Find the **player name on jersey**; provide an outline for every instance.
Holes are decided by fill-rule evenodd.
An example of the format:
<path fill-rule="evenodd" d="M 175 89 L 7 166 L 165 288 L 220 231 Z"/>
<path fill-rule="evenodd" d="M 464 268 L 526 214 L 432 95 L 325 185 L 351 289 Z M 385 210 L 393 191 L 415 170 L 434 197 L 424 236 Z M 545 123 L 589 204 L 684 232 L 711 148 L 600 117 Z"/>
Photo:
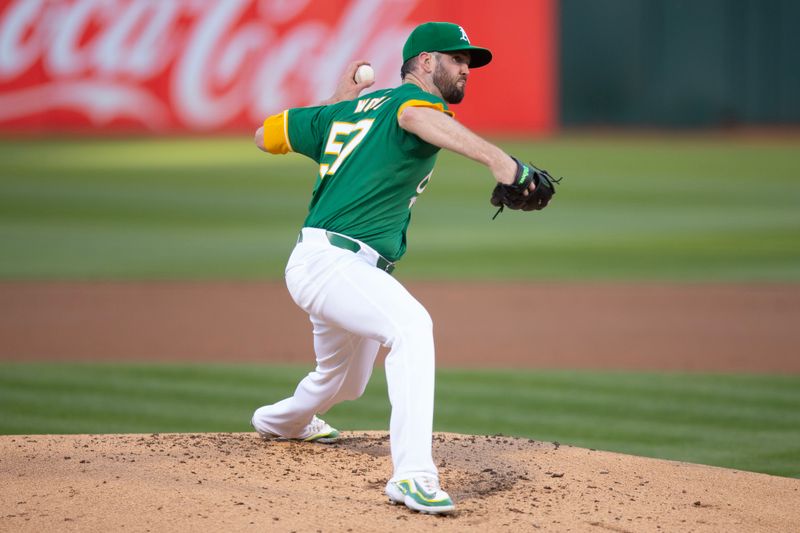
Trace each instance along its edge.
<path fill-rule="evenodd" d="M 380 96 L 382 97 L 357 100 L 355 112 L 364 112 L 377 109 L 385 102 L 390 99 L 388 96 Z"/>

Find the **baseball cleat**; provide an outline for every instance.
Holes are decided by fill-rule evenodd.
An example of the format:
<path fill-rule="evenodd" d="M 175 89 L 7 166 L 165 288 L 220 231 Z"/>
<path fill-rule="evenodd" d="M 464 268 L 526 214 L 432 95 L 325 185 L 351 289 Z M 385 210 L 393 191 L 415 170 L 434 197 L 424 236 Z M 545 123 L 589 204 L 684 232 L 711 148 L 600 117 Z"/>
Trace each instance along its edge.
<path fill-rule="evenodd" d="M 388 482 L 385 491 L 391 504 L 403 504 L 411 509 L 422 513 L 433 514 L 441 514 L 450 513 L 455 510 L 455 505 L 447 493 L 441 489 L 437 477 L 429 475 L 421 475 L 411 478 Z"/>
<path fill-rule="evenodd" d="M 340 437 L 340 432 L 315 415 L 309 424 L 304 429 L 300 436 L 292 438 L 287 438 L 277 434 L 264 430 L 260 429 L 255 425 L 255 421 L 251 419 L 251 424 L 259 435 L 266 440 L 295 440 L 305 442 L 332 443 L 337 441 Z"/>

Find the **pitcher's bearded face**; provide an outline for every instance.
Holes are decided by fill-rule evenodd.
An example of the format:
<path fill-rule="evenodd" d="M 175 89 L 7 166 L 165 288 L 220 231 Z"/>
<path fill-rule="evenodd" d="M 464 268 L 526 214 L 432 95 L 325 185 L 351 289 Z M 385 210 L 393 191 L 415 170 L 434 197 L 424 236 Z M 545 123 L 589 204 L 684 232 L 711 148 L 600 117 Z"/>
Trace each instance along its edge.
<path fill-rule="evenodd" d="M 454 104 L 460 103 L 464 97 L 468 73 L 469 55 L 462 53 L 451 54 L 438 54 L 438 61 L 434 72 L 433 81 L 435 85 L 441 93 L 443 98 L 447 103 Z"/>

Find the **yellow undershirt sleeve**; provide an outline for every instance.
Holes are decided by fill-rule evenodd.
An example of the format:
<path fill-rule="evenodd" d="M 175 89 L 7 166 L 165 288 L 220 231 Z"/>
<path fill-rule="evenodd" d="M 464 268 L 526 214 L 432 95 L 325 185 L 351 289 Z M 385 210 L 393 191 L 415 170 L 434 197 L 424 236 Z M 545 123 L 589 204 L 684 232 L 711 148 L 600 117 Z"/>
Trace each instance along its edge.
<path fill-rule="evenodd" d="M 274 154 L 284 154 L 293 151 L 288 136 L 287 126 L 288 122 L 288 110 L 278 114 L 268 117 L 263 124 L 263 145 L 267 152 Z"/>
<path fill-rule="evenodd" d="M 448 110 L 444 109 L 443 104 L 439 103 L 435 103 L 423 100 L 412 99 L 405 102 L 400 106 L 397 113 L 397 117 L 399 118 L 405 108 L 413 106 L 414 107 L 426 107 L 430 108 L 435 109 L 448 115 L 454 118 L 455 114 Z"/>

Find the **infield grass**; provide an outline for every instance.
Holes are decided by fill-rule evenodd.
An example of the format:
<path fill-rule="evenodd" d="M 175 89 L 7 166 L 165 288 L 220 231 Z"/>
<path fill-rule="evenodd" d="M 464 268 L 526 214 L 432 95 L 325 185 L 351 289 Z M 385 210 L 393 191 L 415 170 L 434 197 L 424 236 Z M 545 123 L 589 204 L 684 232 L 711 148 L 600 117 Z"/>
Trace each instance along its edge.
<path fill-rule="evenodd" d="M 797 281 L 800 276 L 800 160 L 797 139 L 734 139 L 669 136 L 658 138 L 565 137 L 538 141 L 498 141 L 510 152 L 566 177 L 550 207 L 538 214 L 506 212 L 494 220 L 487 199 L 493 183 L 485 167 L 443 151 L 431 184 L 414 207 L 408 251 L 395 274 L 402 279 L 533 279 L 725 281 Z M 278 279 L 306 213 L 316 169 L 312 162 L 296 154 L 279 157 L 260 153 L 248 137 L 162 139 L 94 139 L 0 140 L 0 279 Z"/>
<path fill-rule="evenodd" d="M 800 376 L 501 370 L 442 370 L 438 371 L 435 430 L 472 434 L 503 434 L 632 454 L 707 464 L 800 478 Z M 294 366 L 138 364 L 0 363 L 0 434 L 200 432 L 250 431 L 248 420 L 255 408 L 290 395 L 298 381 L 310 369 Z M 363 398 L 337 405 L 324 418 L 341 430 L 387 430 L 389 413 L 385 376 L 377 370 Z"/>

